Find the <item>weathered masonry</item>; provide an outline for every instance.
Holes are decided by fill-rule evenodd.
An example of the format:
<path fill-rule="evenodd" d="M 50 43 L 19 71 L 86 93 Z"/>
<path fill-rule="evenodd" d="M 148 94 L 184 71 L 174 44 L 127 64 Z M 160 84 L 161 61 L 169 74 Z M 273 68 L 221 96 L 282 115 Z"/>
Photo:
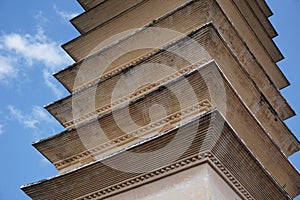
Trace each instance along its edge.
<path fill-rule="evenodd" d="M 47 158 L 59 171 L 58 175 L 38 182 L 22 186 L 22 190 L 30 197 L 35 200 L 57 199 L 64 200 L 110 199 L 114 200 L 167 199 L 237 199 L 274 200 L 291 199 L 300 194 L 300 174 L 287 158 L 300 149 L 300 143 L 283 121 L 294 116 L 294 111 L 279 91 L 290 84 L 276 63 L 284 58 L 272 39 L 278 35 L 267 18 L 273 14 L 264 0 L 77 0 L 86 11 L 70 21 L 82 35 L 63 45 L 64 50 L 74 59 L 75 63 L 53 75 L 69 91 L 70 95 L 45 107 L 66 129 L 61 133 L 34 143 L 33 146 Z"/>

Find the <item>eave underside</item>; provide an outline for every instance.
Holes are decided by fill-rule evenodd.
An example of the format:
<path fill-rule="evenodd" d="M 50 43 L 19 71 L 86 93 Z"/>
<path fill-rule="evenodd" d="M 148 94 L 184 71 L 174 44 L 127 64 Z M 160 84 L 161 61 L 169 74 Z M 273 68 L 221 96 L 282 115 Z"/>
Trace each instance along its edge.
<path fill-rule="evenodd" d="M 89 10 L 98 5 L 106 1 L 109 1 L 107 0 L 77 0 L 82 7 L 86 10 Z"/>

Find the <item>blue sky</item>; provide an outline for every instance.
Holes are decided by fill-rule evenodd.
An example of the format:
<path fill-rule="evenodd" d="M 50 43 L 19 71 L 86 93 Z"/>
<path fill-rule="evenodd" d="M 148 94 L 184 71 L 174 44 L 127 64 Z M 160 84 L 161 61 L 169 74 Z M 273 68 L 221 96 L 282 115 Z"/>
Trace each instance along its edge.
<path fill-rule="evenodd" d="M 57 173 L 53 166 L 36 151 L 30 144 L 34 141 L 58 133 L 64 129 L 43 109 L 44 105 L 67 95 L 67 91 L 52 77 L 53 73 L 73 62 L 59 46 L 79 35 L 75 28 L 67 21 L 83 11 L 75 0 L 45 0 L 41 1 L 25 0 L 0 0 L 0 91 L 0 154 L 1 158 L 0 173 L 0 200 L 17 200 L 30 199 L 18 188 L 23 184 L 32 182 L 52 176 Z M 267 0 L 275 15 L 270 18 L 279 34 L 275 41 L 286 58 L 278 64 L 291 83 L 290 87 L 283 89 L 282 92 L 292 106 L 299 115 L 285 121 L 299 139 L 300 120 L 300 95 L 299 91 L 300 85 L 299 73 L 300 69 L 298 65 L 300 40 L 300 0 L 289 0 L 283 1 Z M 295 153 L 290 159 L 299 170 L 300 167 L 300 153 Z"/>

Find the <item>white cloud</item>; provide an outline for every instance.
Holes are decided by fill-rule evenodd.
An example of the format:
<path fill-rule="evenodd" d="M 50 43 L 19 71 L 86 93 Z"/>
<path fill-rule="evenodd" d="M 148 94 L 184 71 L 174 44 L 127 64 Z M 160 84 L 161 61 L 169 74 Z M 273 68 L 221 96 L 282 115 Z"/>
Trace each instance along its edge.
<path fill-rule="evenodd" d="M 22 112 L 13 106 L 11 105 L 9 105 L 8 108 L 9 111 L 11 116 L 15 119 L 20 123 L 24 125 L 25 128 L 33 128 L 33 129 L 37 128 L 36 125 L 39 121 L 36 119 L 35 119 L 31 116 L 23 114 Z"/>
<path fill-rule="evenodd" d="M 76 13 L 64 11 L 60 9 L 55 5 L 53 7 L 55 11 L 63 20 L 68 21 L 73 18 L 77 16 L 78 15 L 80 14 L 78 13 Z"/>
<path fill-rule="evenodd" d="M 53 119 L 49 117 L 49 116 L 43 108 L 39 106 L 33 106 L 32 110 L 32 114 L 33 116 L 41 121 L 51 122 Z"/>
<path fill-rule="evenodd" d="M 52 41 L 46 37 L 42 28 L 38 28 L 37 33 L 33 35 L 28 34 L 22 35 L 15 33 L 8 34 L 2 36 L 2 45 L 9 50 L 13 51 L 25 59 L 27 63 L 31 65 L 35 62 L 39 62 L 43 64 L 48 68 L 52 70 L 56 69 L 62 65 L 69 64 L 71 60 L 63 51 L 56 42 Z"/>
<path fill-rule="evenodd" d="M 4 125 L 2 124 L 0 124 L 0 135 L 4 133 Z"/>
<path fill-rule="evenodd" d="M 8 105 L 10 106 L 7 106 L 8 114 L 7 120 L 11 120 L 13 122 L 21 125 L 24 129 L 29 130 L 30 133 L 34 140 L 40 140 L 38 139 L 43 138 L 46 136 L 52 135 L 56 133 L 62 129 L 61 125 L 43 108 L 39 106 L 32 106 L 30 110 L 28 111 L 22 110 L 12 105 Z"/>
<path fill-rule="evenodd" d="M 17 69 L 14 68 L 13 64 L 13 60 L 11 58 L 2 56 L 0 54 L 0 81 L 6 81 L 17 76 Z"/>
<path fill-rule="evenodd" d="M 46 86 L 51 89 L 54 94 L 57 98 L 61 98 L 63 95 L 63 91 L 59 89 L 59 87 L 53 82 L 54 78 L 49 71 L 45 70 L 43 72 L 43 76 Z"/>
<path fill-rule="evenodd" d="M 30 114 L 25 114 L 20 110 L 11 105 L 9 105 L 8 108 L 10 114 L 12 118 L 16 120 L 24 126 L 24 128 L 38 129 L 38 125 L 42 122 L 47 122 L 49 123 L 54 121 L 53 119 L 49 117 L 45 111 L 41 107 L 37 106 L 33 106 Z"/>
<path fill-rule="evenodd" d="M 0 56 L 0 83 L 8 80 L 8 78 L 16 78 L 19 72 L 26 73 L 26 67 L 21 68 L 20 66 L 24 66 L 24 60 L 26 65 L 35 67 L 40 66 L 45 69 L 40 70 L 44 79 L 45 85 L 51 89 L 57 97 L 61 97 L 64 93 L 53 82 L 51 79 L 54 79 L 51 74 L 64 67 L 72 63 L 71 58 L 62 50 L 57 42 L 53 41 L 46 36 L 42 28 L 38 27 L 36 35 L 26 34 L 22 35 L 17 33 L 5 34 L 0 37 L 0 54 L 4 55 L 6 56 Z"/>
<path fill-rule="evenodd" d="M 35 15 L 34 17 L 38 24 L 45 24 L 49 22 L 49 20 L 45 17 L 43 12 L 42 11 L 38 11 Z"/>

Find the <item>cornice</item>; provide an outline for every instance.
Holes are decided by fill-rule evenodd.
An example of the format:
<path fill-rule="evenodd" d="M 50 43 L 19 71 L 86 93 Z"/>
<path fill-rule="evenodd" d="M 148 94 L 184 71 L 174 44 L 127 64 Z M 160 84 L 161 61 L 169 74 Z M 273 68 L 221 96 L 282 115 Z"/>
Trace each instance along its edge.
<path fill-rule="evenodd" d="M 170 165 L 161 168 L 143 175 L 139 176 L 133 178 L 107 188 L 100 190 L 94 192 L 84 196 L 74 199 L 77 200 L 100 199 L 109 197 L 117 194 L 123 191 L 129 190 L 133 188 L 133 187 L 137 187 L 150 182 L 166 176 L 169 176 L 175 173 L 179 173 L 183 170 L 188 170 L 188 168 L 194 167 L 200 165 L 204 163 L 208 163 L 215 168 L 218 172 L 222 174 L 230 185 L 243 199 L 248 200 L 256 200 L 231 173 L 222 164 L 210 151 L 204 153 L 198 154 L 176 162 Z"/>
<path fill-rule="evenodd" d="M 204 162 L 208 162 L 243 199 L 292 199 L 273 178 L 270 174 L 260 163 L 246 146 L 237 134 L 233 130 L 224 118 L 215 110 L 195 118 L 180 127 L 175 127 L 168 131 L 132 146 L 99 160 L 74 170 L 37 183 L 24 186 L 21 188 L 34 200 L 42 199 L 46 196 L 51 199 L 100 199 L 105 198 L 123 191 L 127 191 L 131 189 L 167 176 L 171 176 L 175 173 L 179 173 L 183 170 L 187 170 L 192 167 L 196 167 Z M 182 137 L 188 137 L 191 133 L 188 128 L 194 123 L 199 123 L 199 127 L 193 143 L 183 156 L 171 163 L 160 166 L 153 165 L 154 169 L 144 173 L 138 174 L 122 172 L 111 168 L 103 163 L 112 163 L 108 160 L 113 160 L 113 162 L 124 162 L 126 151 L 136 152 L 136 153 L 162 145 L 167 142 L 176 134 L 178 129 L 182 127 L 186 127 L 186 132 L 182 132 Z M 164 152 L 164 155 L 152 155 L 154 159 L 147 158 L 143 164 L 150 165 L 173 154 L 178 148 L 182 148 L 183 143 L 175 147 L 172 152 Z M 68 191 L 68 186 L 72 183 L 72 192 Z M 138 166 L 142 163 L 132 163 L 133 166 Z M 101 173 L 104 169 L 107 173 Z M 43 188 L 47 187 L 47 193 Z M 201 146 L 204 147 L 199 150 Z"/>
<path fill-rule="evenodd" d="M 167 13 L 171 12 L 175 9 L 176 10 L 186 4 L 190 0 L 171 0 L 167 1 L 153 0 L 144 0 L 139 6 L 135 6 L 130 12 L 124 14 L 120 14 L 113 19 L 102 25 L 98 26 L 93 29 L 62 45 L 62 47 L 76 62 L 81 60 L 95 53 L 110 44 L 112 41 L 105 42 L 111 36 L 118 34 L 123 33 L 123 38 L 127 36 L 137 29 L 147 26 L 151 25 L 153 20 L 159 19 L 159 18 Z M 147 19 L 145 14 L 149 9 L 149 7 L 156 7 L 155 12 L 152 10 L 151 15 L 147 15 Z M 93 38 L 93 42 L 87 40 L 87 38 L 95 37 L 97 38 Z M 132 15 L 133 12 L 136 15 Z"/>
<path fill-rule="evenodd" d="M 293 194 L 298 190 L 294 182 L 298 176 L 297 172 L 289 162 L 285 155 L 282 152 L 283 144 L 273 139 L 278 139 L 282 133 L 277 133 L 271 137 L 266 132 L 264 128 L 254 116 L 237 94 L 219 70 L 217 66 L 201 67 L 200 73 L 192 73 L 185 77 L 193 87 L 199 101 L 204 98 L 210 98 L 213 102 L 213 107 L 220 109 L 228 121 L 229 121 L 236 131 L 263 164 L 281 184 L 288 183 L 287 190 Z M 120 130 L 113 119 L 113 115 L 105 115 L 101 119 L 85 126 L 78 130 L 73 130 L 54 139 L 43 142 L 35 145 L 40 152 L 51 157 L 52 162 L 57 162 L 63 158 L 68 158 L 71 154 L 72 156 L 85 150 L 77 152 L 78 148 L 72 148 L 72 151 L 65 151 L 75 143 L 83 141 L 87 150 L 103 142 L 101 131 L 98 135 L 96 128 L 100 123 L 107 137 L 111 140 L 120 136 L 124 136 L 125 132 Z M 143 115 L 150 102 L 153 104 L 157 104 L 165 105 L 166 102 L 169 109 L 168 113 L 173 113 L 177 112 L 176 101 L 170 101 L 170 94 L 165 90 L 161 90 L 156 93 L 154 93 L 128 106 L 132 112 L 130 116 L 133 119 L 137 119 L 136 123 L 143 126 L 149 123 L 147 116 Z M 127 127 L 121 127 L 130 132 L 137 129 L 131 126 L 123 121 L 122 124 Z M 119 116 L 128 116 L 123 112 L 127 110 L 115 110 L 114 115 Z M 179 80 L 169 87 L 176 88 L 181 87 L 181 82 Z M 221 95 L 220 87 L 226 90 L 226 96 Z M 74 169 L 77 165 L 72 165 L 63 170 L 67 170 Z M 288 143 L 294 148 L 298 148 L 291 143 Z M 210 90 L 210 96 L 207 92 L 209 88 L 214 90 Z M 187 106 L 192 106 L 191 101 Z M 225 108 L 222 102 L 226 102 Z M 265 119 L 270 123 L 271 119 Z M 75 141 L 71 139 L 77 137 Z M 121 145 L 121 148 L 127 145 Z M 82 166 L 85 162 L 79 164 Z M 116 150 L 113 148 L 111 152 Z M 174 127 L 171 124 L 170 128 Z M 287 135 L 283 134 L 284 138 Z M 139 110 L 139 112 L 134 111 Z"/>
<path fill-rule="evenodd" d="M 68 129 L 72 128 L 75 125 L 80 127 L 80 123 L 90 120 L 101 115 L 105 114 L 118 107 L 122 107 L 122 104 L 126 104 L 146 95 L 147 94 L 158 89 L 160 87 L 172 82 L 180 77 L 188 74 L 193 71 L 193 70 L 198 69 L 209 64 L 213 62 L 213 61 L 208 62 L 204 63 L 206 62 L 202 60 L 201 61 L 188 66 L 183 68 L 172 74 L 164 78 L 163 78 L 158 81 L 154 83 L 152 83 L 140 88 L 133 93 L 129 94 L 118 99 L 108 104 L 96 109 L 94 112 L 87 113 L 86 115 L 80 116 L 80 118 L 74 119 L 74 120 L 63 123 L 64 127 Z M 119 69 L 116 70 L 119 71 Z"/>
<path fill-rule="evenodd" d="M 91 35 L 94 35 L 101 30 L 101 33 L 105 35 L 104 32 L 103 26 L 97 26 L 97 27 L 73 40 L 63 45 L 64 50 L 69 53 L 70 56 L 74 58 L 74 60 L 78 61 L 86 57 L 91 54 L 91 52 L 95 53 L 97 51 L 94 51 L 95 47 L 90 47 L 95 45 L 95 40 L 100 43 L 99 39 L 101 38 L 98 33 L 98 38 L 94 38 L 92 45 L 87 38 L 94 37 Z M 157 12 L 152 12 L 152 17 L 146 21 L 141 24 L 136 23 L 133 27 L 130 23 L 131 20 L 125 20 L 126 18 L 130 19 L 133 17 L 130 15 L 125 16 L 121 15 L 117 16 L 117 20 L 113 20 L 113 23 L 120 23 L 115 25 L 115 27 L 123 27 L 119 25 L 123 25 L 125 22 L 127 28 L 126 30 L 134 28 L 140 28 L 147 24 L 151 24 L 152 20 L 158 21 L 160 17 L 165 14 L 156 15 L 153 14 Z M 260 40 L 261 42 L 270 42 L 271 46 L 269 44 L 266 50 L 268 51 L 273 48 L 274 44 L 270 38 L 266 38 L 262 41 L 261 35 L 267 35 L 266 31 L 257 35 L 256 39 Z M 192 1 L 184 0 L 179 3 L 179 0 L 174 1 L 172 5 L 176 4 L 178 8 L 182 7 L 181 4 L 192 2 Z M 275 60 L 278 54 L 278 50 L 275 44 L 275 49 L 273 49 L 275 53 Z M 243 19 L 245 14 L 249 9 L 249 8 L 245 9 L 241 13 Z M 111 32 L 107 35 L 113 35 L 122 32 L 123 29 L 116 32 L 117 33 Z M 154 0 L 148 2 L 148 3 L 152 3 L 145 7 L 153 7 Z M 244 21 L 249 26 L 248 21 L 249 23 L 249 14 Z M 131 11 L 131 13 L 140 12 L 140 8 L 138 9 Z M 83 45 L 78 44 L 86 44 L 88 48 L 92 48 L 88 50 L 83 47 Z M 250 27 L 257 31 L 263 30 L 263 28 L 255 29 L 255 27 Z M 173 10 L 173 9 L 178 10 L 175 5 L 172 9 L 165 12 L 169 12 Z M 80 52 L 74 52 L 79 48 L 84 48 Z M 232 1 L 226 3 L 228 4 L 235 4 L 234 0 Z M 224 2 L 219 1 L 220 5 Z M 84 52 L 88 52 L 88 53 L 81 55 Z M 147 10 L 144 10 L 143 13 L 147 12 Z M 238 2 L 238 4 L 243 3 L 244 2 Z M 236 9 L 240 9 L 241 5 Z M 226 8 L 226 6 L 222 6 L 222 8 Z M 98 44 L 98 51 L 100 47 Z M 117 22 L 121 20 L 123 22 Z M 108 25 L 111 23 L 105 23 Z M 273 56 L 273 53 L 269 55 Z M 235 21 L 234 17 L 232 20 Z M 141 14 L 140 17 L 144 15 Z M 77 48 L 72 48 L 76 46 Z M 146 2 L 145 4 L 147 4 L 147 0 Z M 238 24 L 235 25 L 239 26 Z M 195 1 L 197 0 L 192 0 Z"/>
<path fill-rule="evenodd" d="M 250 51 L 253 56 L 266 72 L 272 81 L 278 89 L 282 89 L 290 84 L 289 82 L 280 69 L 273 60 L 263 44 L 261 40 L 259 40 L 257 35 L 247 21 L 243 15 L 245 15 L 238 10 L 238 6 L 233 2 L 236 0 L 217 0 L 218 5 L 215 4 L 216 7 L 220 7 L 224 15 L 230 23 L 234 28 L 241 39 Z M 217 30 L 222 30 L 222 27 L 217 26 Z M 229 46 L 233 47 L 234 44 L 228 43 Z"/>
<path fill-rule="evenodd" d="M 271 23 L 266 16 L 264 12 L 259 5 L 256 0 L 249 0 L 251 1 L 246 1 L 249 3 L 251 7 L 254 11 L 256 15 L 259 19 L 263 26 L 266 30 L 268 33 L 269 37 L 273 38 L 277 36 L 279 36 L 278 35 L 275 29 Z"/>
<path fill-rule="evenodd" d="M 276 63 L 284 58 L 278 47 L 277 47 L 275 43 L 269 35 L 265 28 L 260 21 L 249 4 L 249 1 L 247 1 L 233 0 L 233 3 L 238 10 L 239 10 L 241 14 L 240 15 L 249 26 L 258 40 L 265 49 L 267 53 L 272 60 L 272 61 Z M 224 9 L 224 11 L 228 16 L 230 18 L 234 25 L 239 31 L 239 33 L 242 33 L 242 28 L 239 27 L 233 19 L 229 15 L 226 9 Z M 255 2 L 254 0 L 251 2 Z M 221 2 L 220 5 L 222 5 Z"/>
<path fill-rule="evenodd" d="M 198 105 L 191 106 L 187 108 L 152 123 L 151 123 L 123 136 L 121 136 L 99 145 L 91 149 L 89 149 L 80 153 L 54 163 L 53 163 L 58 170 L 63 169 L 71 165 L 73 165 L 81 161 L 91 157 L 98 156 L 111 149 L 115 149 L 117 145 L 118 147 L 122 145 L 127 144 L 131 141 L 137 138 L 145 136 L 147 137 L 151 137 L 151 133 L 159 132 L 165 129 L 169 129 L 178 125 L 192 116 L 200 115 L 209 111 L 213 108 L 209 100 L 205 100 L 198 103 Z M 136 141 L 133 142 L 136 143 Z"/>
<path fill-rule="evenodd" d="M 76 150 L 83 149 L 77 153 L 72 147 L 72 154 L 66 157 L 71 152 L 64 150 L 60 150 L 63 144 L 69 146 L 70 144 L 74 145 L 73 143 L 79 140 L 78 136 L 75 137 L 77 130 L 70 129 L 67 132 L 40 142 L 34 145 L 37 149 L 56 165 L 60 170 L 64 171 L 73 168 L 75 163 L 80 163 L 84 158 L 89 157 L 88 150 L 84 148 L 76 148 Z M 270 112 L 265 104 L 262 104 L 259 112 L 256 113 L 259 119 L 255 118 L 254 123 L 262 123 L 262 125 L 271 124 L 262 128 L 265 135 L 265 128 L 271 131 L 271 138 L 275 140 L 275 143 L 279 145 L 281 149 L 288 154 L 290 154 L 289 150 L 296 151 L 300 148 L 296 139 L 294 144 L 292 135 L 284 126 L 280 126 L 280 121 L 275 122 L 271 121 L 273 119 L 268 116 L 266 111 Z M 205 65 L 197 67 L 204 79 L 213 80 L 210 86 L 212 94 L 217 91 L 212 88 L 219 88 L 213 84 L 221 84 L 218 82 L 227 81 L 226 79 L 222 80 L 222 77 L 213 75 L 219 73 L 223 75 L 216 63 L 212 62 Z M 106 114 L 100 115 L 97 120 L 88 121 L 76 127 L 81 132 L 86 132 L 92 135 L 95 131 L 92 127 L 99 126 L 98 122 L 102 124 L 111 123 L 111 119 L 112 113 L 110 112 Z M 248 109 L 246 105 L 242 104 L 240 99 L 235 101 L 234 103 L 230 103 L 237 94 L 235 90 L 234 92 L 226 92 L 226 105 L 236 104 L 235 108 L 243 109 L 247 113 L 252 111 Z M 219 96 L 215 96 L 208 101 L 215 101 L 211 107 L 223 108 L 225 106 L 221 103 L 217 103 Z M 200 92 L 197 86 L 202 87 L 200 83 L 193 83 L 200 99 L 208 95 Z M 189 71 L 182 75 L 188 78 L 193 71 Z M 153 93 L 149 93 L 148 95 L 139 97 L 146 100 Z M 140 100 L 138 98 L 134 101 L 130 102 L 129 106 L 138 104 L 134 103 Z M 249 96 L 260 99 L 260 94 L 257 95 L 252 94 Z M 120 106 L 119 109 L 114 110 L 114 114 L 122 111 Z M 172 85 L 179 85 L 175 80 L 171 80 Z M 139 101 L 139 108 L 143 103 L 145 101 Z M 60 155 L 60 159 L 58 161 L 55 155 Z M 157 93 L 155 94 L 160 96 L 163 94 Z M 118 129 L 113 127 L 114 132 Z M 243 81 L 246 78 L 240 77 Z M 253 89 L 249 89 L 250 91 L 254 91 Z M 226 117 L 226 109 L 224 114 Z M 115 127 L 115 123 L 111 125 Z M 123 135 L 121 131 L 119 135 Z M 234 90 L 231 84 L 230 87 Z M 174 111 L 171 112 L 178 112 L 178 110 Z M 78 156 L 78 159 L 73 159 Z M 249 121 L 248 117 L 247 119 L 243 119 Z M 273 126 L 277 127 L 275 130 Z M 206 81 L 202 82 L 203 85 Z M 224 99 L 220 100 L 224 102 Z M 238 111 L 234 111 L 235 114 Z M 59 151 L 65 151 L 62 153 Z M 158 91 L 155 90 L 151 92 Z M 237 106 L 241 104 L 242 106 Z M 69 165 L 74 165 L 69 167 Z M 171 102 L 169 102 L 170 106 Z"/>
<path fill-rule="evenodd" d="M 236 38 L 235 41 L 230 41 L 234 34 L 227 34 L 228 30 L 224 31 L 223 30 L 225 26 L 224 24 L 220 24 L 220 18 L 212 23 L 220 33 L 220 35 L 224 41 L 235 55 L 237 57 L 237 61 L 241 63 L 241 66 L 247 69 L 247 72 L 251 74 L 251 76 L 259 87 L 259 88 L 266 97 L 276 111 L 279 115 L 282 120 L 283 120 L 295 115 L 295 113 L 286 101 L 282 96 L 275 86 L 274 82 L 270 79 L 270 74 L 267 74 L 264 68 L 265 66 L 259 64 L 255 57 L 252 53 L 248 53 L 249 49 L 246 44 L 242 42 L 246 48 L 242 49 L 236 46 L 237 40 Z M 84 84 L 80 83 L 74 88 L 73 95 L 77 94 L 79 91 L 83 91 L 100 83 L 123 71 L 140 63 L 148 59 L 174 43 L 179 38 L 176 38 L 170 43 L 166 45 L 148 52 L 124 64 L 109 70 L 100 76 L 98 77 L 92 77 L 95 76 L 91 74 L 92 78 L 85 83 Z M 77 71 L 76 67 L 85 67 L 80 65 L 80 66 L 75 65 L 70 69 L 72 73 L 69 78 L 78 76 L 73 70 Z M 56 107 L 52 104 L 59 104 L 63 101 L 58 101 L 46 106 L 47 109 L 51 107 Z M 232 31 L 236 31 L 231 26 L 225 25 Z M 210 15 L 219 16 L 217 10 L 216 13 L 212 13 Z M 196 30 L 201 28 L 197 28 L 191 32 L 189 36 Z M 88 59 L 81 63 L 89 63 Z M 276 93 L 276 97 L 270 97 L 269 93 L 274 96 Z M 283 106 L 277 110 L 278 105 Z M 277 101 L 279 96 L 281 102 Z M 58 74 L 54 75 L 59 79 Z M 271 85 L 267 89 L 266 85 Z M 70 86 L 66 86 L 67 87 L 70 91 Z M 273 64 L 266 65 L 269 67 Z M 272 73 L 277 70 L 272 70 Z M 68 96 L 66 99 L 72 97 Z M 159 24 L 160 20 L 156 23 Z M 201 27 L 205 29 L 205 26 Z M 60 81 L 64 84 L 64 81 Z M 134 38 L 135 33 L 132 37 Z M 102 67 L 100 65 L 99 69 Z M 263 74 L 258 74 L 258 72 Z M 92 71 L 93 69 L 89 70 Z"/>
<path fill-rule="evenodd" d="M 96 27 L 104 25 L 118 16 L 121 16 L 126 13 L 131 11 L 135 7 L 147 0 L 140 0 L 120 1 L 110 0 L 108 1 L 104 1 L 95 6 L 87 11 L 77 16 L 71 20 L 70 21 L 75 28 L 82 34 L 83 34 L 91 30 Z"/>
<path fill-rule="evenodd" d="M 265 0 L 256 0 L 256 1 L 260 7 L 263 11 L 266 17 L 269 17 L 273 15 L 272 11 L 271 10 L 267 4 Z"/>
<path fill-rule="evenodd" d="M 77 0 L 80 5 L 87 11 L 93 8 L 98 5 L 103 3 L 107 1 L 110 1 L 108 0 Z"/>
<path fill-rule="evenodd" d="M 110 109 L 118 104 L 114 102 L 115 105 L 108 104 L 100 107 L 96 106 L 95 110 L 89 112 L 75 118 L 76 119 L 70 118 L 70 110 L 63 109 L 65 113 L 62 113 L 58 110 L 63 106 L 70 109 L 70 105 L 72 100 L 89 93 L 94 90 L 105 81 L 123 73 L 131 68 L 136 67 L 146 61 L 159 54 L 164 50 L 167 50 L 175 44 L 180 42 L 180 40 L 176 40 L 162 48 L 156 49 L 147 54 L 142 56 L 131 62 L 113 69 L 105 73 L 98 78 L 89 82 L 89 84 L 80 87 L 74 92 L 72 96 L 69 96 L 59 101 L 53 103 L 46 106 L 46 109 L 59 121 L 68 129 L 84 120 L 97 116 L 100 113 Z M 257 90 L 262 90 L 262 92 L 266 98 L 271 109 L 275 109 L 274 114 L 278 116 L 283 120 L 296 114 L 294 112 L 279 91 L 271 83 L 270 87 L 266 88 L 266 84 L 270 84 L 269 77 L 255 61 L 251 56 L 252 56 L 247 50 L 237 47 L 232 50 L 240 52 L 238 54 L 244 57 L 241 60 L 237 55 L 236 61 L 242 63 L 240 68 L 245 68 L 246 73 L 250 73 L 250 79 L 254 77 L 254 84 L 257 88 Z M 220 48 L 227 41 L 217 31 L 212 24 L 208 24 L 200 28 L 196 29 L 191 33 L 188 36 L 192 38 L 200 32 L 205 32 L 205 29 L 212 28 L 206 32 L 209 32 L 216 37 L 222 38 L 220 42 L 220 39 L 214 39 L 215 41 L 214 47 L 204 46 L 207 51 L 212 51 L 208 48 Z M 200 64 L 210 59 L 203 56 L 200 60 Z M 184 70 L 189 68 L 190 66 L 187 67 L 183 66 L 183 69 L 179 69 L 179 75 Z M 132 97 L 126 97 L 125 101 L 134 98 L 135 93 Z M 144 88 L 140 90 L 152 91 L 148 88 Z M 69 114 L 69 120 L 64 116 Z M 224 37 L 233 37 L 233 35 L 228 35 Z M 236 40 L 230 41 L 231 42 L 238 43 Z M 217 35 L 213 33 L 217 32 Z M 169 77 L 165 78 L 166 79 L 171 78 Z M 150 87 L 155 86 L 151 85 Z"/>
<path fill-rule="evenodd" d="M 225 42 L 218 32 L 215 29 L 213 24 L 207 24 L 189 35 L 192 38 L 196 39 L 200 44 L 209 43 L 209 45 L 205 44 L 207 50 L 212 50 L 218 53 L 208 52 L 213 56 L 211 57 L 218 56 L 219 65 L 222 69 L 222 74 L 223 72 L 230 82 L 234 84 L 231 85 L 242 98 L 242 99 L 250 109 L 252 113 L 256 116 L 258 120 L 270 134 L 280 146 L 287 156 L 295 152 L 299 149 L 299 142 L 290 131 L 278 117 L 276 113 L 272 109 L 272 105 L 277 104 L 277 109 L 275 108 L 276 111 L 283 111 L 279 113 L 283 113 L 285 108 L 285 100 L 281 104 L 278 97 L 282 97 L 278 91 L 274 88 L 269 87 L 268 92 L 273 95 L 272 99 L 276 101 L 272 103 L 269 102 L 270 97 L 266 98 L 261 92 L 260 89 L 243 68 L 242 66 L 235 66 L 234 62 L 239 63 L 238 58 L 226 58 L 226 49 Z M 245 49 L 239 52 L 245 58 L 239 62 L 248 63 L 248 69 L 254 77 L 255 75 L 262 88 L 268 84 L 268 80 L 261 78 L 262 73 L 259 73 L 259 66 L 255 65 L 255 61 L 253 61 Z M 146 86 L 142 88 L 132 95 L 126 96 L 114 104 L 115 108 L 119 107 L 126 102 L 128 102 L 141 97 L 152 91 L 157 90 L 160 84 L 164 85 L 163 81 L 154 84 Z M 91 118 L 99 116 L 109 112 L 113 109 L 111 104 L 104 104 L 99 109 L 96 105 L 96 112 L 82 114 L 82 118 L 75 118 L 77 127 L 88 123 Z M 172 77 L 174 74 L 163 79 L 167 82 L 171 82 L 177 78 L 185 73 L 187 74 L 197 66 L 192 65 L 180 70 L 183 74 L 177 73 Z M 60 102 L 57 106 L 66 107 L 70 107 L 70 103 L 65 105 Z M 72 127 L 74 123 L 72 120 L 70 124 L 65 124 L 68 128 Z M 133 69 L 143 62 L 141 62 L 136 65 L 131 66 L 129 69 Z M 59 113 L 55 110 L 51 111 L 50 107 L 47 108 L 52 113 Z M 228 60 L 232 59 L 234 60 L 226 63 L 222 60 Z M 269 121 L 274 118 L 277 122 Z M 238 43 L 237 41 L 233 40 L 230 42 Z M 240 49 L 236 47 L 235 51 L 239 51 Z M 116 74 L 110 78 L 111 81 Z M 232 35 L 227 35 L 227 37 L 232 37 Z M 276 96 L 274 92 L 278 92 Z M 99 82 L 100 87 L 102 82 Z M 202 40 L 198 38 L 203 37 Z M 147 57 L 146 60 L 151 58 Z M 251 93 L 247 92 L 248 89 Z"/>

